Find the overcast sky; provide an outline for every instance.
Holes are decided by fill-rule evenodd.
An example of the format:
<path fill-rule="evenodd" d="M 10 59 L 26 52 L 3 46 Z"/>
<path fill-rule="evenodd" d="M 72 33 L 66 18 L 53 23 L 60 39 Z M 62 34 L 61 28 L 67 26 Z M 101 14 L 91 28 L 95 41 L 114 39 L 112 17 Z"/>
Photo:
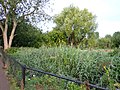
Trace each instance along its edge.
<path fill-rule="evenodd" d="M 87 10 L 89 11 L 96 15 L 97 16 L 97 20 L 96 20 L 98 24 L 98 27 L 96 31 L 98 31 L 100 35 L 100 37 L 104 37 L 107 34 L 111 34 L 111 36 L 114 32 L 119 31 L 120 31 L 120 0 L 54 0 L 54 5 L 52 6 L 53 10 L 53 12 L 49 14 L 53 15 L 58 14 L 63 10 L 63 8 L 70 6 L 71 4 L 80 8 L 80 10 L 84 9 L 85 8 L 89 9 Z M 53 28 L 48 28 L 48 32 L 49 31 Z M 47 24 L 51 27 L 53 25 Z"/>

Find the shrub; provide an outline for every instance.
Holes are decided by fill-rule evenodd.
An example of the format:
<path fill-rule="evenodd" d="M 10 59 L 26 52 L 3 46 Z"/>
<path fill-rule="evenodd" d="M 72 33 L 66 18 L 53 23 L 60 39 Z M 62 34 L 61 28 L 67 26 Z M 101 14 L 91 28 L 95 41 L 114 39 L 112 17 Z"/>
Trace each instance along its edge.
<path fill-rule="evenodd" d="M 111 52 L 108 54 L 111 56 L 119 56 L 120 58 L 120 48 L 116 48 L 118 49 L 115 49 Z"/>

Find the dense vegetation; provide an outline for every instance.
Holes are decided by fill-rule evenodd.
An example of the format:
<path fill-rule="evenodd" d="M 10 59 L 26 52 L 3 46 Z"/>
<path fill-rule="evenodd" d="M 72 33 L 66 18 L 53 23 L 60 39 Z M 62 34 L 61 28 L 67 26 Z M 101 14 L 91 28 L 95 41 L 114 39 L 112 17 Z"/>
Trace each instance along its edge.
<path fill-rule="evenodd" d="M 47 19 L 50 19 L 50 16 L 49 15 L 45 13 L 45 10 L 46 6 L 49 6 L 49 0 L 33 0 L 35 1 L 27 0 L 29 1 L 23 0 L 16 0 L 18 1 L 14 0 L 0 0 L 0 35 L 2 35 L 3 44 L 4 48 L 4 50 L 8 50 L 6 49 L 11 48 L 12 43 L 14 38 L 17 25 L 19 25 L 20 21 L 22 23 L 25 19 L 25 21 L 31 23 L 29 22 L 35 23 L 33 22 L 38 22 L 43 21 Z M 11 25 L 9 28 L 9 24 Z M 9 36 L 8 34 L 9 31 Z"/>
<path fill-rule="evenodd" d="M 63 9 L 61 13 L 53 17 L 53 22 L 57 25 L 51 31 L 43 33 L 42 30 L 37 28 L 33 23 L 37 21 L 33 21 L 35 20 L 41 21 L 41 20 L 49 18 L 50 19 L 49 15 L 46 15 L 43 10 L 44 4 L 51 0 L 43 0 L 43 6 L 40 5 L 39 0 L 34 2 L 39 6 L 34 6 L 35 12 L 34 10 L 29 18 L 29 15 L 24 17 L 25 11 L 30 11 L 31 5 L 27 4 L 25 0 L 22 2 L 19 0 L 18 3 L 13 3 L 14 0 L 12 0 L 6 3 L 8 1 L 2 1 L 0 7 L 5 4 L 10 4 L 5 6 L 11 6 L 12 9 L 8 8 L 8 13 L 4 14 L 1 11 L 0 13 L 7 18 L 4 19 L 2 16 L 2 20 L 0 22 L 0 45 L 5 47 L 3 48 L 7 50 L 9 54 L 10 54 L 20 62 L 27 65 L 29 67 L 33 67 L 39 69 L 59 75 L 65 76 L 79 80 L 84 82 L 88 80 L 90 83 L 95 84 L 99 86 L 106 87 L 112 90 L 114 90 L 115 86 L 118 88 L 120 87 L 119 82 L 120 84 L 120 49 L 119 51 L 120 43 L 120 32 L 116 32 L 112 35 L 107 35 L 102 38 L 99 37 L 99 33 L 95 31 L 97 27 L 96 19 L 96 15 L 94 15 L 86 9 L 80 10 L 79 8 L 72 6 L 72 5 L 68 7 Z M 27 76 L 26 78 L 27 82 L 25 90 L 34 90 L 35 84 L 41 84 L 41 87 L 46 87 L 46 83 L 48 88 L 52 88 L 52 90 L 66 90 L 64 89 L 71 90 L 83 90 L 82 86 L 79 87 L 78 85 L 62 80 L 56 79 L 56 78 L 30 71 L 25 72 Z M 9 70 L 9 73 L 12 73 L 18 79 L 17 82 L 13 80 L 14 82 L 19 83 L 21 79 L 21 67 L 18 65 L 11 62 L 12 66 Z M 118 48 L 108 54 L 107 50 L 98 50 L 101 49 L 111 49 Z M 21 13 L 14 12 L 14 9 L 18 9 L 17 8 L 22 10 Z M 9 49 L 11 46 L 12 43 L 12 47 L 28 47 L 26 48 L 19 48 Z M 28 9 L 28 10 L 24 9 L 24 3 Z M 0 9 L 4 12 L 4 7 Z M 19 8 L 18 6 L 17 4 L 21 4 Z M 10 32 L 14 30 L 13 34 Z M 27 48 L 31 46 L 33 48 Z M 11 9 L 13 11 L 10 13 Z M 21 16 L 22 14 L 23 12 L 23 16 Z"/>
<path fill-rule="evenodd" d="M 43 33 L 42 30 L 39 29 L 31 25 L 24 22 L 20 24 L 19 24 L 15 33 L 15 38 L 14 38 L 12 46 L 15 47 L 38 47 L 36 48 L 43 46 L 43 45 L 48 47 L 53 46 L 67 45 L 67 38 L 65 34 L 66 33 L 62 33 L 64 32 L 54 30 L 49 32 Z M 79 45 L 77 46 L 82 48 L 80 49 L 89 48 L 98 48 L 102 49 L 109 48 L 119 48 L 120 43 L 119 45 L 120 39 L 119 41 L 120 36 L 120 32 L 116 32 L 112 35 L 114 36 L 108 35 L 104 36 L 106 37 L 100 38 L 99 35 L 98 31 L 97 33 L 96 33 L 95 31 L 95 35 L 96 35 L 93 39 L 93 43 L 92 41 L 92 37 L 90 40 L 86 40 L 85 38 L 84 42 L 82 42 L 81 45 Z M 0 34 L 0 45 L 3 46 L 2 34 L 1 36 Z M 87 42 L 85 42 L 85 41 L 89 41 Z"/>
<path fill-rule="evenodd" d="M 119 48 L 120 42 L 120 32 L 115 32 L 112 36 L 110 35 L 106 35 L 105 37 L 101 38 L 99 37 L 99 33 L 95 31 L 97 27 L 96 18 L 96 16 L 94 15 L 86 9 L 82 10 L 81 10 L 78 8 L 73 6 L 69 6 L 69 7 L 63 9 L 63 10 L 60 14 L 56 15 L 53 18 L 53 22 L 57 25 L 51 31 L 44 33 L 43 33 L 41 29 L 39 29 L 35 26 L 34 26 L 26 20 L 21 21 L 23 22 L 18 22 L 18 24 L 14 33 L 14 38 L 12 42 L 12 47 L 38 47 L 45 46 L 49 47 L 52 46 L 69 45 L 73 45 L 76 47 L 80 47 L 81 49 L 88 48 Z M 10 36 L 12 27 L 12 23 L 10 20 L 8 23 L 8 28 L 10 29 L 7 33 L 8 36 Z M 2 36 L 3 37 L 1 29 L 0 30 L 0 45 L 3 46 L 4 46 L 3 40 Z M 8 37 L 7 39 L 9 39 Z"/>
<path fill-rule="evenodd" d="M 119 83 L 120 83 L 120 74 L 119 76 L 120 70 L 120 53 L 118 50 L 115 54 L 115 51 L 112 53 L 105 52 L 105 50 L 82 50 L 71 47 L 58 47 L 50 48 L 42 47 L 38 49 L 32 48 L 18 48 L 20 49 L 16 51 L 16 49 L 14 50 L 12 54 L 17 60 L 23 64 L 25 64 L 30 67 L 33 67 L 39 69 L 59 75 L 67 76 L 68 77 L 77 79 L 83 81 L 83 82 L 87 80 L 91 83 L 94 84 L 105 87 L 114 88 L 114 84 Z M 51 84 L 52 83 L 58 84 L 59 83 L 55 82 L 55 78 L 50 79 Z M 40 80 L 44 78 L 49 78 L 51 77 L 45 76 L 39 78 Z M 37 73 L 36 75 L 34 71 L 33 73 L 31 74 L 36 76 L 37 79 Z M 30 81 L 28 80 L 27 82 L 32 82 L 32 78 Z M 38 79 L 38 82 L 37 80 L 35 81 L 40 83 Z M 45 80 L 41 82 L 46 82 L 46 80 Z M 28 78 L 30 74 L 28 74 Z M 34 79 L 33 82 L 35 82 Z M 70 89 L 73 90 L 75 89 Z M 110 89 L 113 90 L 115 89 Z"/>

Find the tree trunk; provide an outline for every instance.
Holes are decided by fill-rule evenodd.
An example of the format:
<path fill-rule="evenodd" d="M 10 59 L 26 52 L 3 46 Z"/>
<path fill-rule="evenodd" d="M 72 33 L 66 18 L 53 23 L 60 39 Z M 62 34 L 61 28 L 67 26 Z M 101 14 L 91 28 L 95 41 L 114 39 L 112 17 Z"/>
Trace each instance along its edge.
<path fill-rule="evenodd" d="M 5 23 L 5 27 L 3 31 L 3 38 L 4 46 L 4 50 L 8 49 L 9 48 L 8 43 L 7 33 L 8 29 L 8 18 L 6 17 Z"/>
<path fill-rule="evenodd" d="M 9 48 L 11 48 L 12 43 L 14 36 L 15 31 L 17 24 L 16 20 L 14 18 L 13 21 L 13 26 L 9 39 Z"/>
<path fill-rule="evenodd" d="M 7 34 L 6 30 L 4 31 L 3 32 L 3 38 L 4 46 L 4 50 L 8 49 L 8 43 Z"/>
<path fill-rule="evenodd" d="M 17 25 L 16 19 L 13 19 L 13 27 L 9 38 L 9 42 L 8 39 L 7 33 L 8 31 L 8 18 L 6 16 L 5 24 L 4 22 L 5 26 L 4 28 L 0 22 L 0 27 L 2 31 L 3 37 L 4 46 L 4 50 L 8 50 L 6 49 L 11 48 L 12 42 L 14 37 L 14 33 Z"/>

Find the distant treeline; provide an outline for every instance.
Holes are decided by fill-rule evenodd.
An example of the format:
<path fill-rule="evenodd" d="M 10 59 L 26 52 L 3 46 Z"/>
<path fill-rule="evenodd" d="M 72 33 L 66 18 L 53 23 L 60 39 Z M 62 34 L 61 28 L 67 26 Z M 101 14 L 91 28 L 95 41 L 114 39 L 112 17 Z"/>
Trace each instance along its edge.
<path fill-rule="evenodd" d="M 38 29 L 38 28 L 33 26 L 33 25 L 23 22 L 21 23 L 17 26 L 17 30 L 16 30 L 15 34 L 14 38 L 15 37 L 12 44 L 12 47 L 34 47 L 38 48 L 42 46 L 47 46 L 47 47 L 63 45 L 71 45 L 73 46 L 83 48 L 81 49 L 88 48 L 103 48 L 101 49 L 110 48 L 119 48 L 120 46 L 120 32 L 115 32 L 112 36 L 110 35 L 106 35 L 105 37 L 101 38 L 100 39 L 99 34 L 98 32 L 94 32 L 93 37 L 89 39 L 88 37 L 83 37 L 85 38 L 81 41 L 80 42 L 74 39 L 75 38 L 75 34 L 71 35 L 68 38 L 67 36 L 64 32 L 53 29 L 53 30 L 49 32 L 43 33 L 42 30 Z M 1 37 L 3 36 L 1 34 L 0 37 L 0 45 L 3 46 L 3 41 Z M 9 31 L 8 34 L 9 36 Z M 73 40 L 75 41 L 72 41 Z"/>

